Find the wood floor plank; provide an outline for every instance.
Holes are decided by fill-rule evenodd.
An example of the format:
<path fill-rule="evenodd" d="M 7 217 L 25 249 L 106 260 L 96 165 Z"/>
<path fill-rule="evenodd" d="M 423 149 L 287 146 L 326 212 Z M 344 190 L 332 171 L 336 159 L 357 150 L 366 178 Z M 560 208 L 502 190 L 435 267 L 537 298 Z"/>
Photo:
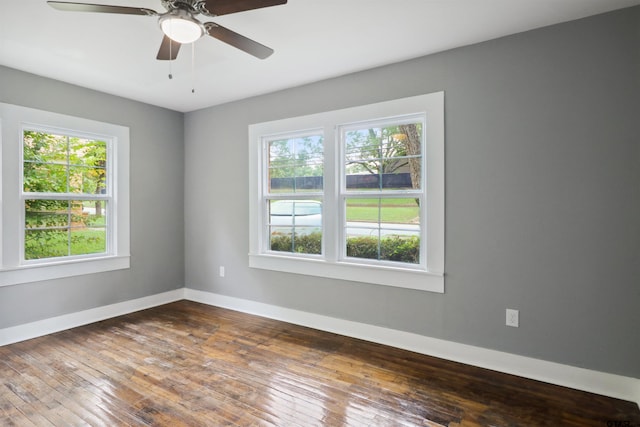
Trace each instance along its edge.
<path fill-rule="evenodd" d="M 620 425 L 640 427 L 640 411 L 635 404 L 473 367 L 381 345 L 192 302 L 182 301 L 0 348 L 0 426 L 266 426 L 405 426 L 457 427 L 466 426 L 594 426 Z"/>
<path fill-rule="evenodd" d="M 48 396 L 43 399 L 37 396 L 40 400 L 55 399 L 56 405 L 65 408 L 64 412 L 68 414 L 66 420 L 70 425 L 75 418 L 74 425 L 90 425 L 94 426 L 105 425 L 115 425 L 123 421 L 115 417 L 111 416 L 110 412 L 101 408 L 95 394 L 91 393 L 88 381 L 80 383 L 66 372 L 61 372 L 54 367 L 59 365 L 55 351 L 47 351 L 46 357 L 37 358 L 32 354 L 19 353 L 24 359 L 25 365 L 19 368 L 25 372 L 30 368 L 39 369 L 42 374 L 32 381 L 42 383 L 38 388 Z M 74 390 L 72 395 L 68 394 L 69 390 Z"/>

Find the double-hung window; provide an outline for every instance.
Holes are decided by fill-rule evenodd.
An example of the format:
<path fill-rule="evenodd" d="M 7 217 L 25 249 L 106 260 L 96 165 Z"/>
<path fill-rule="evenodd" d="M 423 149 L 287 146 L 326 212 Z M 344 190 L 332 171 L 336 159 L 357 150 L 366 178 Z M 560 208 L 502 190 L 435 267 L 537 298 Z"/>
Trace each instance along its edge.
<path fill-rule="evenodd" d="M 22 146 L 23 150 L 21 202 L 24 210 L 24 223 L 22 253 L 24 262 L 66 257 L 82 257 L 109 253 L 111 242 L 110 226 L 112 198 L 110 164 L 112 142 L 77 133 L 33 126 L 24 126 L 22 134 Z"/>
<path fill-rule="evenodd" d="M 444 290 L 444 93 L 436 93 L 375 104 L 258 124 L 249 126 L 250 198 L 250 267 L 439 292 Z"/>
<path fill-rule="evenodd" d="M 0 286 L 129 268 L 129 129 L 121 126 L 6 104 L 0 104 L 0 134 L 2 191 L 0 265 Z"/>
<path fill-rule="evenodd" d="M 268 246 L 271 251 L 286 253 L 293 253 L 309 255 L 322 255 L 322 226 L 323 184 L 323 136 L 321 131 L 312 130 L 296 134 L 289 134 L 265 137 L 263 144 L 266 164 L 263 194 L 264 194 L 264 211 L 266 215 L 265 229 L 269 240 Z"/>
<path fill-rule="evenodd" d="M 340 208 L 344 219 L 341 223 L 341 240 L 342 258 L 357 260 L 363 264 L 411 267 L 420 265 L 425 262 L 421 248 L 423 212 L 419 207 L 425 203 L 422 154 L 424 119 L 422 114 L 389 118 L 383 120 L 339 126 L 338 138 L 341 158 Z"/>

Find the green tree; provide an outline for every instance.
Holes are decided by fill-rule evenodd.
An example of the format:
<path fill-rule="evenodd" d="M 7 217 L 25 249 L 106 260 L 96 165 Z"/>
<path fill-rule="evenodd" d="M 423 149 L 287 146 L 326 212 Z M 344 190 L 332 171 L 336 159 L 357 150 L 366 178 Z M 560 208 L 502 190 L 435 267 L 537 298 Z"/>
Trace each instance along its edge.
<path fill-rule="evenodd" d="M 269 142 L 269 180 L 276 178 L 286 178 L 280 189 L 295 191 L 303 188 L 300 183 L 301 179 L 312 177 L 322 177 L 324 172 L 324 161 L 323 138 L 319 135 L 313 135 L 296 138 L 290 138 L 272 141 Z M 312 184 L 303 184 L 312 186 L 307 188 L 316 188 L 317 180 Z"/>
<path fill-rule="evenodd" d="M 23 138 L 23 187 L 25 192 L 44 193 L 72 193 L 99 194 L 105 189 L 106 177 L 107 147 L 104 141 L 85 139 L 32 131 L 25 131 Z"/>
<path fill-rule="evenodd" d="M 283 139 L 269 142 L 269 160 L 270 178 L 293 178 L 298 177 L 323 176 L 323 138 L 320 136 L 305 136 L 307 137 Z"/>
<path fill-rule="evenodd" d="M 367 173 L 375 175 L 398 173 L 404 168 L 408 167 L 413 189 L 420 187 L 421 167 L 422 160 L 421 155 L 421 141 L 422 125 L 418 123 L 407 124 L 377 128 L 362 129 L 346 132 L 346 161 L 348 173 Z"/>
<path fill-rule="evenodd" d="M 396 137 L 403 141 L 405 147 L 405 151 L 408 158 L 408 162 L 412 186 L 414 189 L 420 187 L 421 169 L 422 162 L 421 153 L 421 130 L 422 126 L 419 124 L 407 124 L 399 126 L 399 135 Z"/>
<path fill-rule="evenodd" d="M 406 149 L 402 140 L 396 138 L 400 131 L 397 126 L 382 128 L 372 128 L 359 130 L 349 131 L 346 136 L 347 165 L 351 165 L 353 173 L 367 172 L 376 175 L 386 173 L 393 173 L 404 166 L 408 164 L 404 156 L 406 156 Z"/>
<path fill-rule="evenodd" d="M 373 174 L 393 173 L 408 165 L 414 167 L 417 171 L 419 176 L 421 145 L 420 141 L 421 123 L 357 130 L 347 132 L 346 139 L 347 165 L 352 165 L 363 171 Z"/>

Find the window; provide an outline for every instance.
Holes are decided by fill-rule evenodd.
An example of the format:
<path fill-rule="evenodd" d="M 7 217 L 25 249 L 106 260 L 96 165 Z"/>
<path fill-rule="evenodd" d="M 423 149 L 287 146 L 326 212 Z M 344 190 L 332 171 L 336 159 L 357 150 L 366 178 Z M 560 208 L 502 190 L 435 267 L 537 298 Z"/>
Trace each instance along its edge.
<path fill-rule="evenodd" d="M 268 214 L 266 226 L 269 242 L 268 246 L 271 251 L 313 255 L 321 255 L 322 242 L 323 156 L 323 137 L 321 132 L 314 131 L 295 135 L 282 135 L 264 138 L 264 147 L 267 152 L 265 170 L 267 175 L 263 181 L 266 187 L 263 189 L 265 209 Z"/>
<path fill-rule="evenodd" d="M 444 292 L 444 93 L 436 93 L 347 109 L 253 125 L 249 126 L 250 162 L 250 267 L 439 292 Z"/>
<path fill-rule="evenodd" d="M 422 238 L 420 205 L 424 205 L 423 166 L 422 148 L 424 121 L 422 114 L 339 127 L 339 140 L 342 160 L 340 201 L 341 207 L 346 214 L 342 225 L 345 238 L 340 241 L 344 250 L 342 258 L 368 259 L 391 265 L 398 263 L 419 265 L 424 263 L 424 251 L 419 250 Z"/>
<path fill-rule="evenodd" d="M 24 128 L 23 135 L 22 201 L 24 205 L 24 227 L 22 251 L 24 261 L 64 257 L 83 256 L 108 253 L 108 244 L 111 228 L 109 223 L 111 202 L 108 167 L 110 144 L 104 141 L 34 129 Z"/>
<path fill-rule="evenodd" d="M 0 272 L 0 286 L 120 269 L 129 267 L 129 202 L 128 198 L 129 130 L 124 127 L 0 103 L 2 163 L 2 244 Z"/>

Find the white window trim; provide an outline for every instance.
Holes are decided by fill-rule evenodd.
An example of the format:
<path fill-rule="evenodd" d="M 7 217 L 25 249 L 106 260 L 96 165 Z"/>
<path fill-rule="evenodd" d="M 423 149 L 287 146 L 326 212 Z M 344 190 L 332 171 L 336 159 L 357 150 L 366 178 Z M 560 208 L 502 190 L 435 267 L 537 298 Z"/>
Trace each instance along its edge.
<path fill-rule="evenodd" d="M 249 171 L 250 243 L 249 266 L 255 268 L 413 289 L 444 293 L 444 227 L 445 223 L 444 208 L 444 92 L 435 93 L 328 112 L 250 125 L 249 130 Z M 338 169 L 341 162 L 337 131 L 339 125 L 398 116 L 412 115 L 423 112 L 426 116 L 424 152 L 426 213 L 426 267 L 417 268 L 383 265 L 369 265 L 339 260 L 339 247 L 324 247 L 324 255 L 321 259 L 262 251 L 263 218 L 260 206 L 263 196 L 260 178 L 263 174 L 262 157 L 262 137 L 282 133 L 290 133 L 307 129 L 324 129 L 325 146 L 324 185 L 325 196 L 323 212 L 340 212 L 338 201 L 340 178 Z M 338 237 L 339 223 L 337 215 L 323 215 L 323 232 Z"/>
<path fill-rule="evenodd" d="M 0 178 L 1 225 L 0 232 L 0 287 L 129 268 L 130 264 L 129 181 L 129 128 L 122 126 L 13 105 L 0 103 L 0 151 L 1 155 Z M 107 140 L 111 142 L 112 192 L 113 200 L 109 209 L 113 209 L 110 226 L 113 227 L 111 246 L 108 253 L 94 256 L 64 257 L 28 262 L 22 261 L 21 246 L 24 221 L 22 209 L 21 185 L 22 133 L 25 127 L 47 129 L 75 135 L 82 134 Z"/>

